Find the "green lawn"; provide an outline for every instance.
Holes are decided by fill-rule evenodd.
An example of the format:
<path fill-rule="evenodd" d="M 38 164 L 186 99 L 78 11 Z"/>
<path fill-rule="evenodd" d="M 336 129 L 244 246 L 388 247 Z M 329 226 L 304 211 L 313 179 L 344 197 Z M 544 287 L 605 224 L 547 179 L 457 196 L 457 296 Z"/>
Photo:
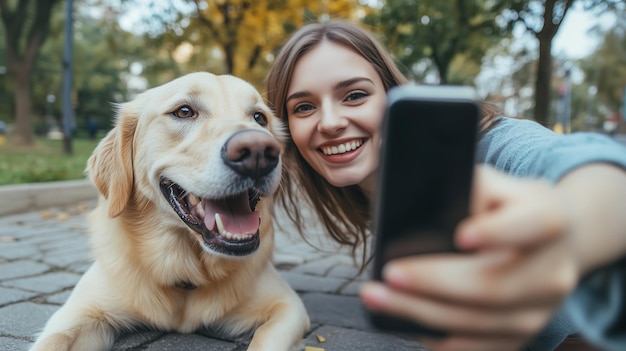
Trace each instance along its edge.
<path fill-rule="evenodd" d="M 99 141 L 99 139 L 94 140 L 82 139 L 77 138 L 72 140 L 73 155 L 63 154 L 63 140 L 50 140 L 46 138 L 37 138 L 33 147 L 17 147 L 8 142 L 0 146 L 0 185 L 65 180 L 81 179 L 85 178 L 84 171 L 87 159 Z"/>

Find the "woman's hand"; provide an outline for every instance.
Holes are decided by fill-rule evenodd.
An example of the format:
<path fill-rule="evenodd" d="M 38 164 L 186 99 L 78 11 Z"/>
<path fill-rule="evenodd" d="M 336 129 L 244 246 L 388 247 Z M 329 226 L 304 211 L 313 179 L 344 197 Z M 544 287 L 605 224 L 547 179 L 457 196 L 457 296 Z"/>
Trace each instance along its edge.
<path fill-rule="evenodd" d="M 383 274 L 386 284 L 369 282 L 362 287 L 361 298 L 370 309 L 410 319 L 428 327 L 446 330 L 449 334 L 445 339 L 425 341 L 427 345 L 436 350 L 518 350 L 544 327 L 564 298 L 574 289 L 581 274 L 580 263 L 572 246 L 574 241 L 568 234 L 578 221 L 569 198 L 558 188 L 546 182 L 534 180 L 523 180 L 501 174 L 486 167 L 479 167 L 476 173 L 471 216 L 457 227 L 456 241 L 459 248 L 466 253 L 421 255 L 392 261 L 385 267 Z"/>

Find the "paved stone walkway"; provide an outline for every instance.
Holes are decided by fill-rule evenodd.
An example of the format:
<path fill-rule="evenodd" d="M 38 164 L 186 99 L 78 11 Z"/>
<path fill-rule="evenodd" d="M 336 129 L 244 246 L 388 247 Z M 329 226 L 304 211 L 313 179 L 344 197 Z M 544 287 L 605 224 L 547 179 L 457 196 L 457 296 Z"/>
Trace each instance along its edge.
<path fill-rule="evenodd" d="M 27 350 L 36 333 L 67 298 L 72 288 L 91 264 L 84 216 L 96 203 L 89 202 L 62 208 L 57 208 L 0 217 L 0 350 L 5 351 Z M 417 342 L 376 332 L 368 325 L 357 293 L 359 284 L 365 278 L 357 275 L 358 271 L 346 251 L 335 250 L 329 243 L 316 242 L 323 250 L 316 249 L 305 243 L 286 227 L 277 233 L 275 262 L 282 275 L 300 295 L 306 306 L 312 322 L 312 328 L 305 336 L 301 350 L 312 351 L 385 351 L 424 350 Z M 112 350 L 119 351 L 141 350 L 160 351 L 210 350 L 215 351 L 245 351 L 249 340 L 221 340 L 200 334 L 179 334 L 154 331 L 144 331 L 122 336 Z M 310 232 L 320 232 L 314 226 Z"/>

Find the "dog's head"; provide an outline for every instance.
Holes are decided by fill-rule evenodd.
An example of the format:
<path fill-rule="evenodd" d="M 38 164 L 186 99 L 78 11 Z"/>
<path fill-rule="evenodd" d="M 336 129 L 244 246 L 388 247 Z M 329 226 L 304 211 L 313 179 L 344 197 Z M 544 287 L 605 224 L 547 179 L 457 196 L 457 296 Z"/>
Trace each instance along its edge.
<path fill-rule="evenodd" d="M 245 256 L 258 249 L 260 217 L 255 207 L 260 197 L 272 194 L 280 183 L 283 128 L 254 87 L 242 80 L 229 75 L 219 76 L 208 73 L 193 73 L 142 93 L 134 100 L 119 106 L 115 126 L 100 143 L 88 161 L 87 171 L 95 186 L 107 201 L 109 217 L 115 217 L 124 213 L 131 199 L 140 199 L 152 203 L 162 225 L 189 226 L 192 234 L 205 250 L 227 256 Z M 136 208 L 132 215 L 139 214 Z"/>

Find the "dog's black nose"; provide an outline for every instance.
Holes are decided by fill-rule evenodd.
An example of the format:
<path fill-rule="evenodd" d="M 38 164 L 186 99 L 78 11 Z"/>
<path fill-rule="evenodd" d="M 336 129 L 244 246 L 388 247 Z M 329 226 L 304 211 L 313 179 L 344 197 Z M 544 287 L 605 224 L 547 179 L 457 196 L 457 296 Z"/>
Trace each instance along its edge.
<path fill-rule="evenodd" d="M 276 139 L 271 135 L 265 132 L 257 130 L 243 130 L 235 133 L 225 142 L 221 153 L 224 163 L 239 174 L 256 179 L 266 175 L 277 167 L 280 155 L 280 145 Z"/>

